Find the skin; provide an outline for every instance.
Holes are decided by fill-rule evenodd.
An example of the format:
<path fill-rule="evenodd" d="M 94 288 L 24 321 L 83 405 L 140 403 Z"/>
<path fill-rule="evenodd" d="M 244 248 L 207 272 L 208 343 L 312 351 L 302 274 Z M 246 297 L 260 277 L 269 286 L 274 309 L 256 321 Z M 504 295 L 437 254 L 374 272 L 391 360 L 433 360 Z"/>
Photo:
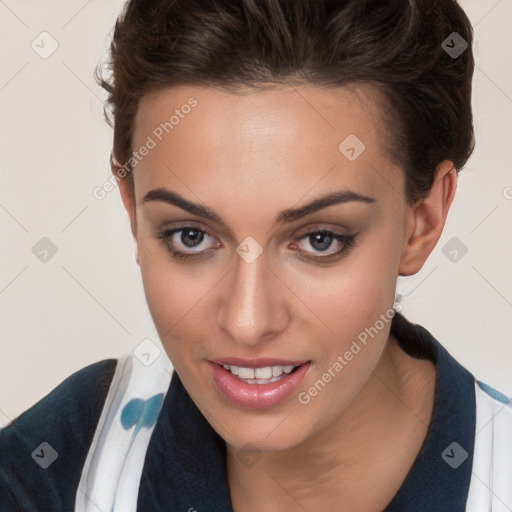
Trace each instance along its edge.
<path fill-rule="evenodd" d="M 384 145 L 387 139 L 378 98 L 370 89 L 324 89 L 305 85 L 235 93 L 211 87 L 177 86 L 144 96 L 139 105 L 132 146 L 141 147 L 155 128 L 192 96 L 199 104 L 135 167 L 133 195 L 126 181 L 118 183 L 122 200 L 130 218 L 148 307 L 164 347 L 191 398 L 227 444 L 228 483 L 235 512 L 307 510 L 381 511 L 398 491 L 425 439 L 433 408 L 435 368 L 432 362 L 410 358 L 389 333 L 390 322 L 307 405 L 299 403 L 296 393 L 274 407 L 256 410 L 234 406 L 215 387 L 206 360 L 229 356 L 253 358 L 274 357 L 313 362 L 299 391 L 307 391 L 363 331 L 393 307 L 397 276 L 419 272 L 440 237 L 456 188 L 456 173 L 450 160 L 438 164 L 434 185 L 428 195 L 413 206 L 406 202 L 404 170 L 390 159 Z M 277 224 L 274 217 L 284 209 L 295 208 L 329 192 L 346 189 L 374 198 L 374 203 L 350 202 L 334 205 L 286 225 Z M 184 246 L 179 233 L 173 237 L 177 249 L 188 253 L 213 249 L 204 259 L 175 260 L 155 232 L 190 224 L 207 233 L 199 247 Z M 159 201 L 142 202 L 147 191 L 163 187 L 215 211 L 228 227 Z M 305 234 L 310 229 L 326 229 L 336 233 L 357 236 L 355 245 L 339 258 L 325 264 L 306 258 L 335 252 L 343 246 L 335 241 L 324 250 Z M 367 149 L 352 163 L 337 148 L 348 134 L 356 134 Z M 249 264 L 235 250 L 248 235 L 254 238 L 264 251 Z M 242 455 L 252 452 L 258 462 L 247 466 Z M 115 161 L 111 171 L 119 171 Z"/>

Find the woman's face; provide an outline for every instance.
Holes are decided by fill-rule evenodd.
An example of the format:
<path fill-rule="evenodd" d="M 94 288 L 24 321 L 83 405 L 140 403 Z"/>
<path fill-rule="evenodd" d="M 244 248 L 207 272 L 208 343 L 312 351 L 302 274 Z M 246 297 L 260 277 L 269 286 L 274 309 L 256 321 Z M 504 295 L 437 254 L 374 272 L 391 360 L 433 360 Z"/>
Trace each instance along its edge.
<path fill-rule="evenodd" d="M 404 195 L 404 172 L 387 158 L 380 109 L 361 88 L 357 96 L 345 89 L 327 90 L 308 85 L 236 94 L 209 87 L 179 86 L 145 96 L 139 106 L 133 140 L 138 159 L 134 170 L 136 229 L 139 262 L 148 306 L 161 340 L 188 393 L 215 430 L 233 447 L 241 448 L 249 442 L 262 450 L 284 450 L 298 445 L 332 425 L 357 398 L 383 354 L 388 336 L 408 216 Z M 314 203 L 321 197 L 338 194 L 338 202 Z"/>

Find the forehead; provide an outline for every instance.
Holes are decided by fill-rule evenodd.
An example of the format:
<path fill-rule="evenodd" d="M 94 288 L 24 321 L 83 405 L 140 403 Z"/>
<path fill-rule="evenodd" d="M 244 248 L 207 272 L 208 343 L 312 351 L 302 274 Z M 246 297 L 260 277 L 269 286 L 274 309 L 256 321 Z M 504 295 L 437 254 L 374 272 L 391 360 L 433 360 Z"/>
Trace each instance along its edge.
<path fill-rule="evenodd" d="M 135 123 L 132 145 L 134 152 L 145 145 L 152 148 L 134 170 L 137 200 L 151 188 L 166 186 L 184 191 L 188 188 L 199 198 L 211 196 L 213 190 L 222 189 L 240 197 L 253 193 L 272 202 L 294 204 L 309 191 L 313 193 L 345 186 L 365 194 L 378 193 L 382 188 L 382 180 L 389 182 L 399 179 L 392 163 L 388 160 L 382 130 L 382 110 L 377 94 L 369 87 L 327 89 L 309 85 L 274 87 L 267 90 L 245 88 L 235 92 L 212 87 L 188 86 L 171 87 L 145 96 L 140 101 Z"/>

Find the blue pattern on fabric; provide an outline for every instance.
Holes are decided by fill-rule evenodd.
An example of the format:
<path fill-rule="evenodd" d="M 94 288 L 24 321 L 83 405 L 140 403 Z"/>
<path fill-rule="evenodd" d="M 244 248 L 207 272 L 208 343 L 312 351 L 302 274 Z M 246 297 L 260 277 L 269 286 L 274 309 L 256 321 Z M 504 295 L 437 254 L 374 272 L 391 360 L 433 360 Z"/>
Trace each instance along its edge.
<path fill-rule="evenodd" d="M 142 427 L 150 428 L 156 423 L 163 401 L 164 393 L 159 393 L 146 400 L 135 398 L 129 401 L 124 407 L 121 413 L 121 423 L 124 429 L 128 430 L 136 425 L 133 435 L 135 437 Z"/>
<path fill-rule="evenodd" d="M 121 424 L 126 431 L 135 425 L 141 416 L 144 405 L 144 401 L 141 399 L 133 399 L 126 404 L 122 411 L 121 416 Z"/>
<path fill-rule="evenodd" d="M 484 383 L 477 380 L 477 383 L 481 389 L 491 397 L 504 404 L 508 405 L 512 405 L 512 400 L 499 391 L 488 385 Z"/>

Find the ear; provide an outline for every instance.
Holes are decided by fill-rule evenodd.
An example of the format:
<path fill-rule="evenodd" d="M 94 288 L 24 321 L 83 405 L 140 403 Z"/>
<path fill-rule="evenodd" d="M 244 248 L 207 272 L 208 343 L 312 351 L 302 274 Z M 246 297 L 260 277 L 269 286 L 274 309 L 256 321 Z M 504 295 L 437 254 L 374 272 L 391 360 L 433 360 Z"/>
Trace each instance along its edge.
<path fill-rule="evenodd" d="M 121 165 L 115 157 L 111 154 L 110 162 L 112 174 L 116 177 L 123 205 L 129 217 L 130 225 L 135 244 L 135 254 L 137 263 L 139 264 L 137 250 L 137 228 L 136 221 L 135 198 L 134 187 L 130 185 L 124 177 L 126 174 L 126 170 Z"/>
<path fill-rule="evenodd" d="M 436 176 L 432 187 L 427 194 L 414 205 L 410 207 L 407 213 L 406 232 L 406 237 L 397 274 L 405 276 L 413 275 L 420 270 L 436 245 L 442 233 L 450 206 L 453 200 L 457 185 L 457 174 L 452 161 L 445 160 L 436 167 Z"/>

